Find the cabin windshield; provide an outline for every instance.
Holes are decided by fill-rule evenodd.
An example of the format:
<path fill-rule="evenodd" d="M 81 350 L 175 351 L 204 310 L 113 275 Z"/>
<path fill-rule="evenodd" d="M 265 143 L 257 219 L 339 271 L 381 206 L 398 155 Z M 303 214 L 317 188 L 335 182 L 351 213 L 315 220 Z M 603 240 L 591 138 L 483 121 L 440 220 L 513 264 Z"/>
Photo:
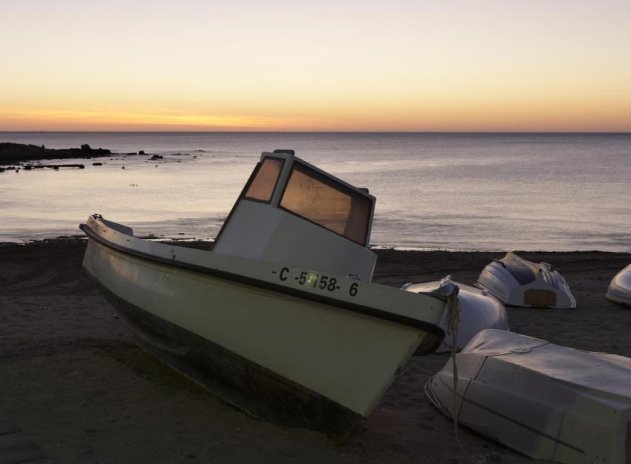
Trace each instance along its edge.
<path fill-rule="evenodd" d="M 365 246 L 367 241 L 372 210 L 372 200 L 366 196 L 334 181 L 311 169 L 296 162 L 292 170 L 280 203 L 281 207 L 291 212 Z"/>
<path fill-rule="evenodd" d="M 244 197 L 248 199 L 266 202 L 270 202 L 284 162 L 282 159 L 274 158 L 266 158 L 258 167 L 249 185 L 246 190 Z"/>

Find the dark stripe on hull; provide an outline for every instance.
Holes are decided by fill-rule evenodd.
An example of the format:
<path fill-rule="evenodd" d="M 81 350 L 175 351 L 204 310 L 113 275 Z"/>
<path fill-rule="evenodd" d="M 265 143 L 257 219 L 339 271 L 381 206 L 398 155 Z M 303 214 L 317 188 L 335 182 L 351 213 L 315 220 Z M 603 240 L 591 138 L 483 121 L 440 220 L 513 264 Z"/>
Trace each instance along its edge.
<path fill-rule="evenodd" d="M 259 418 L 284 425 L 311 429 L 322 432 L 341 443 L 349 436 L 362 418 L 359 414 L 325 397 L 279 375 L 202 337 L 154 315 L 120 298 L 100 284 L 101 291 L 117 310 L 128 325 L 138 333 L 142 347 L 190 377 L 204 385 L 215 394 L 229 403 Z"/>

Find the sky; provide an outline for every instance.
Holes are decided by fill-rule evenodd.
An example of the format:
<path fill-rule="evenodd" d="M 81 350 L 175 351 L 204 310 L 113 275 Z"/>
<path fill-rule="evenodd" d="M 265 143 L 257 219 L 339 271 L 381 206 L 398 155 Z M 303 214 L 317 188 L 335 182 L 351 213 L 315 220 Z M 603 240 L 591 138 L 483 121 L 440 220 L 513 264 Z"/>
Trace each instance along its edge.
<path fill-rule="evenodd" d="M 169 130 L 180 131 L 472 131 L 631 132 L 631 1 L 587 0 L 491 0 L 487 1 L 415 0 L 222 1 L 203 0 L 0 0 L 0 131 L 26 130 L 109 131 Z"/>

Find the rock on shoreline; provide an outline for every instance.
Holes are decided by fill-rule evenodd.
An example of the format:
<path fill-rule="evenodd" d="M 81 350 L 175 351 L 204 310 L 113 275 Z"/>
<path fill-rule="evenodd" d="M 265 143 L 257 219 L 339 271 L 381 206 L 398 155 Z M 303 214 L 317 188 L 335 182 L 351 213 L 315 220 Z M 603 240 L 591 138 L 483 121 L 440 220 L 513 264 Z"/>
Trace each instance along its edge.
<path fill-rule="evenodd" d="M 0 166 L 14 164 L 22 162 L 47 159 L 87 158 L 108 156 L 112 155 L 111 150 L 102 148 L 94 149 L 87 144 L 82 145 L 80 148 L 56 149 L 51 149 L 41 146 L 13 143 L 0 143 Z"/>

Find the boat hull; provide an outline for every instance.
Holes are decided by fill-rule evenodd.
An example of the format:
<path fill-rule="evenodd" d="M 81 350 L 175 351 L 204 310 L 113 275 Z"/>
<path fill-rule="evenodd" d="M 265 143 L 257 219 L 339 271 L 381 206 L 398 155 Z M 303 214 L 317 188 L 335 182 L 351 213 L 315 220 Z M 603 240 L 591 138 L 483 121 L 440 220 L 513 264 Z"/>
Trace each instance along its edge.
<path fill-rule="evenodd" d="M 256 417 L 287 426 L 309 428 L 323 432 L 335 439 L 344 440 L 362 418 L 359 414 L 278 375 L 273 372 L 202 337 L 166 321 L 118 297 L 102 287 L 105 297 L 116 309 L 121 318 L 137 335 L 138 342 L 143 349 L 207 388 L 224 401 Z"/>
<path fill-rule="evenodd" d="M 454 282 L 458 287 L 458 296 L 460 303 L 460 311 L 458 329 L 456 340 L 456 349 L 461 350 L 476 334 L 485 329 L 509 330 L 508 317 L 504 305 L 496 298 L 484 290 L 460 283 Z M 404 290 L 417 293 L 430 293 L 438 291 L 443 281 L 436 281 L 424 283 L 407 285 L 403 287 Z M 440 325 L 447 334 L 436 352 L 443 352 L 450 351 L 454 342 L 454 337 L 448 333 L 448 314 L 445 313 Z"/>
<path fill-rule="evenodd" d="M 631 307 L 631 264 L 617 274 L 612 280 L 605 295 L 608 300 L 620 304 Z"/>
<path fill-rule="evenodd" d="M 128 252 L 116 243 L 133 242 L 140 240 L 100 226 L 91 228 L 83 266 L 97 282 L 123 318 L 138 333 L 142 346 L 200 382 L 226 400 L 253 415 L 285 424 L 318 430 L 339 439 L 348 435 L 361 418 L 368 415 L 393 381 L 398 370 L 419 346 L 430 341 L 434 349 L 440 341 L 442 332 L 437 326 L 435 336 L 424 330 L 345 308 L 344 300 L 336 305 L 327 300 L 302 297 L 295 293 L 278 291 L 274 286 L 256 285 L 247 280 L 235 281 L 216 273 L 207 273 L 200 269 L 168 265 L 163 258 L 157 259 Z M 436 304 L 436 320 L 442 315 L 443 301 L 433 300 Z M 106 232 L 117 239 L 113 243 L 103 236 Z M 157 249 L 165 245 L 149 244 Z"/>
<path fill-rule="evenodd" d="M 576 308 L 576 301 L 564 277 L 548 263 L 535 263 L 524 259 L 510 251 L 501 259 L 494 260 L 483 269 L 478 278 L 476 286 L 485 289 L 501 301 L 505 305 L 521 307 L 566 308 Z"/>

